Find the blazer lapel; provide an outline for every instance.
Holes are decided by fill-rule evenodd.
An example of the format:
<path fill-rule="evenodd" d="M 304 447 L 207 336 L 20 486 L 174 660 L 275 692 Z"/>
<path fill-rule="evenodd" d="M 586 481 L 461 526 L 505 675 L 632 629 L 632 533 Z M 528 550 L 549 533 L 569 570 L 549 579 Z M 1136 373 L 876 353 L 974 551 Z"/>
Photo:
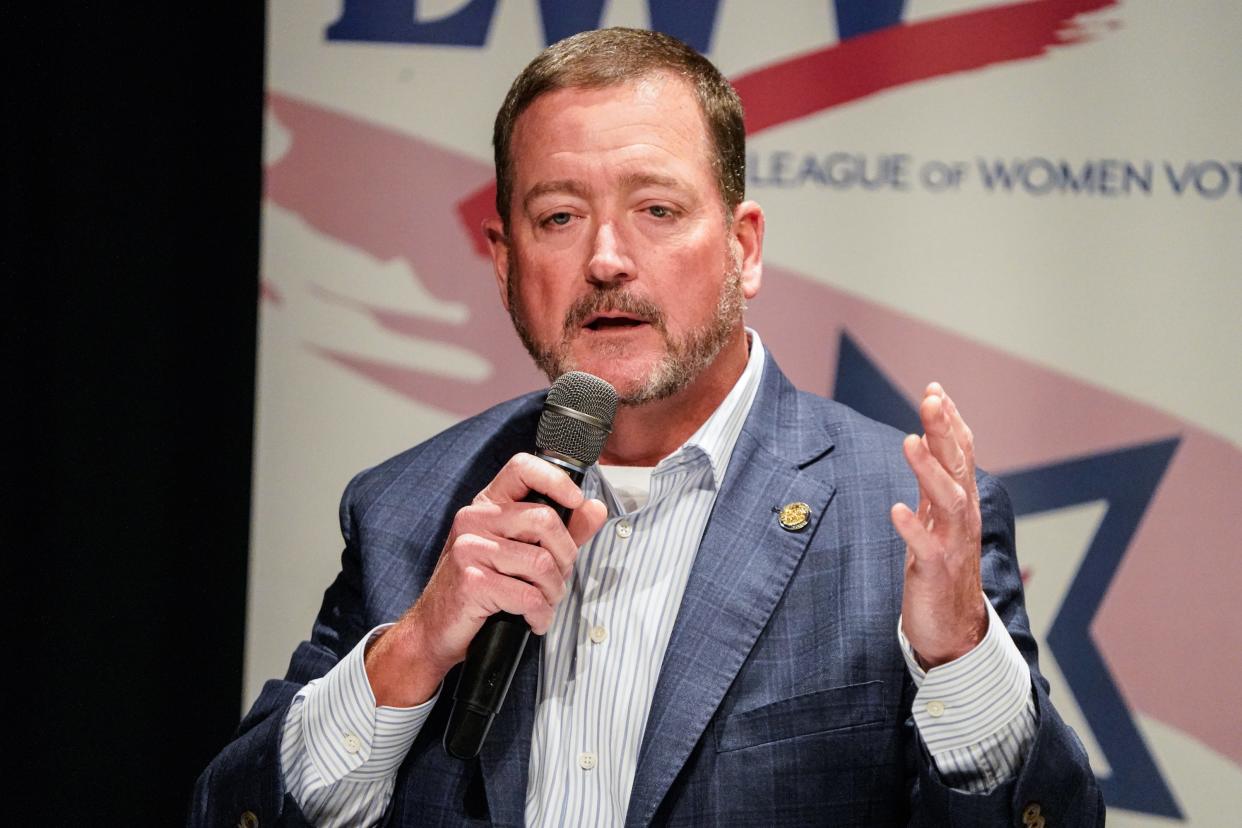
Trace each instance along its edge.
<path fill-rule="evenodd" d="M 694 563 L 662 667 L 642 743 L 627 818 L 628 825 L 647 825 L 687 760 L 785 590 L 834 494 L 831 484 L 801 468 L 832 448 L 825 423 L 800 423 L 797 394 L 769 356 L 758 396 L 733 452 L 728 471 Z M 801 501 L 811 506 L 810 524 L 796 532 L 782 528 L 777 515 L 781 505 Z"/>

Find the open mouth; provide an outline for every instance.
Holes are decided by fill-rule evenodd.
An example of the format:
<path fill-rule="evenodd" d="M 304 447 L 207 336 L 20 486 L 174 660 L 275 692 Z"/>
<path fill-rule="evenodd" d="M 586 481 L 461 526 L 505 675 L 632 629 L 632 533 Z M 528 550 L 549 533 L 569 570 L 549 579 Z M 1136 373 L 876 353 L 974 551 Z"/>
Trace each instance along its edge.
<path fill-rule="evenodd" d="M 595 316 L 588 320 L 584 327 L 593 331 L 600 331 L 626 329 L 631 329 L 647 324 L 644 320 L 630 316 L 605 314 Z"/>

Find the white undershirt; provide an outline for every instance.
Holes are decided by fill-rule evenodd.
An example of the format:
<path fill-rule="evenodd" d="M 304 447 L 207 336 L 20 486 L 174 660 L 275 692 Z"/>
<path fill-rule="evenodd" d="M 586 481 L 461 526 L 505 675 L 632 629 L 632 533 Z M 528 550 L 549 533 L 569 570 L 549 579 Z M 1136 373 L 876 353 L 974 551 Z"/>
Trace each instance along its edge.
<path fill-rule="evenodd" d="M 598 468 L 601 475 L 611 488 L 624 512 L 628 514 L 644 507 L 650 499 L 651 479 L 655 467 L 620 466 L 600 464 Z"/>

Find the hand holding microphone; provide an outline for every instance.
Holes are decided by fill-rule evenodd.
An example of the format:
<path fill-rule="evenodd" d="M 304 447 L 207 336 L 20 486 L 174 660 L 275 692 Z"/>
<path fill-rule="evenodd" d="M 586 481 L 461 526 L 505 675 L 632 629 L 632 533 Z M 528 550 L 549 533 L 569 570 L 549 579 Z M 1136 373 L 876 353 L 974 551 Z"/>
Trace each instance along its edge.
<path fill-rule="evenodd" d="M 548 394 L 536 442 L 541 455 L 516 454 L 474 500 L 456 514 L 436 569 L 416 604 L 368 650 L 366 660 L 367 674 L 379 705 L 412 706 L 430 699 L 449 668 L 467 659 L 445 743 L 453 756 L 474 756 L 507 687 L 529 628 L 539 634 L 547 631 L 580 547 L 602 526 L 607 516 L 602 502 L 584 500 L 578 485 L 582 472 L 598 458 L 615 412 L 616 398 L 611 386 L 588 374 L 573 371 L 559 379 Z M 467 675 L 475 675 L 470 687 L 464 682 Z M 483 624 L 499 613 L 498 620 Z"/>

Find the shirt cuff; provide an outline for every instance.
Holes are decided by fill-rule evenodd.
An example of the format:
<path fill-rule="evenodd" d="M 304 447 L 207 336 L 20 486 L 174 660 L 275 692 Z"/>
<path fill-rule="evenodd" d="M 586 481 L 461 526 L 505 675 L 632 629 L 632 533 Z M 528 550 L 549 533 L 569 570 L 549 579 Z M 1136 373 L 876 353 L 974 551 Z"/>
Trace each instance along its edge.
<path fill-rule="evenodd" d="M 982 641 L 968 653 L 953 661 L 924 671 L 918 663 L 912 647 L 898 624 L 899 641 L 912 679 L 918 689 L 913 704 L 912 713 L 919 732 L 929 752 L 935 759 L 947 752 L 974 746 L 1009 729 L 1027 709 L 1031 698 L 1031 680 L 1028 666 L 990 602 L 985 599 L 989 620 L 988 629 Z"/>
<path fill-rule="evenodd" d="M 376 627 L 356 645 L 350 653 L 322 678 L 312 681 L 296 695 L 293 704 L 303 703 L 301 722 L 304 749 L 322 784 L 332 784 L 344 778 L 359 781 L 382 779 L 395 773 L 438 699 L 439 691 L 428 701 L 411 708 L 378 706 L 365 671 L 365 654 L 368 643 L 393 624 L 384 624 Z"/>

